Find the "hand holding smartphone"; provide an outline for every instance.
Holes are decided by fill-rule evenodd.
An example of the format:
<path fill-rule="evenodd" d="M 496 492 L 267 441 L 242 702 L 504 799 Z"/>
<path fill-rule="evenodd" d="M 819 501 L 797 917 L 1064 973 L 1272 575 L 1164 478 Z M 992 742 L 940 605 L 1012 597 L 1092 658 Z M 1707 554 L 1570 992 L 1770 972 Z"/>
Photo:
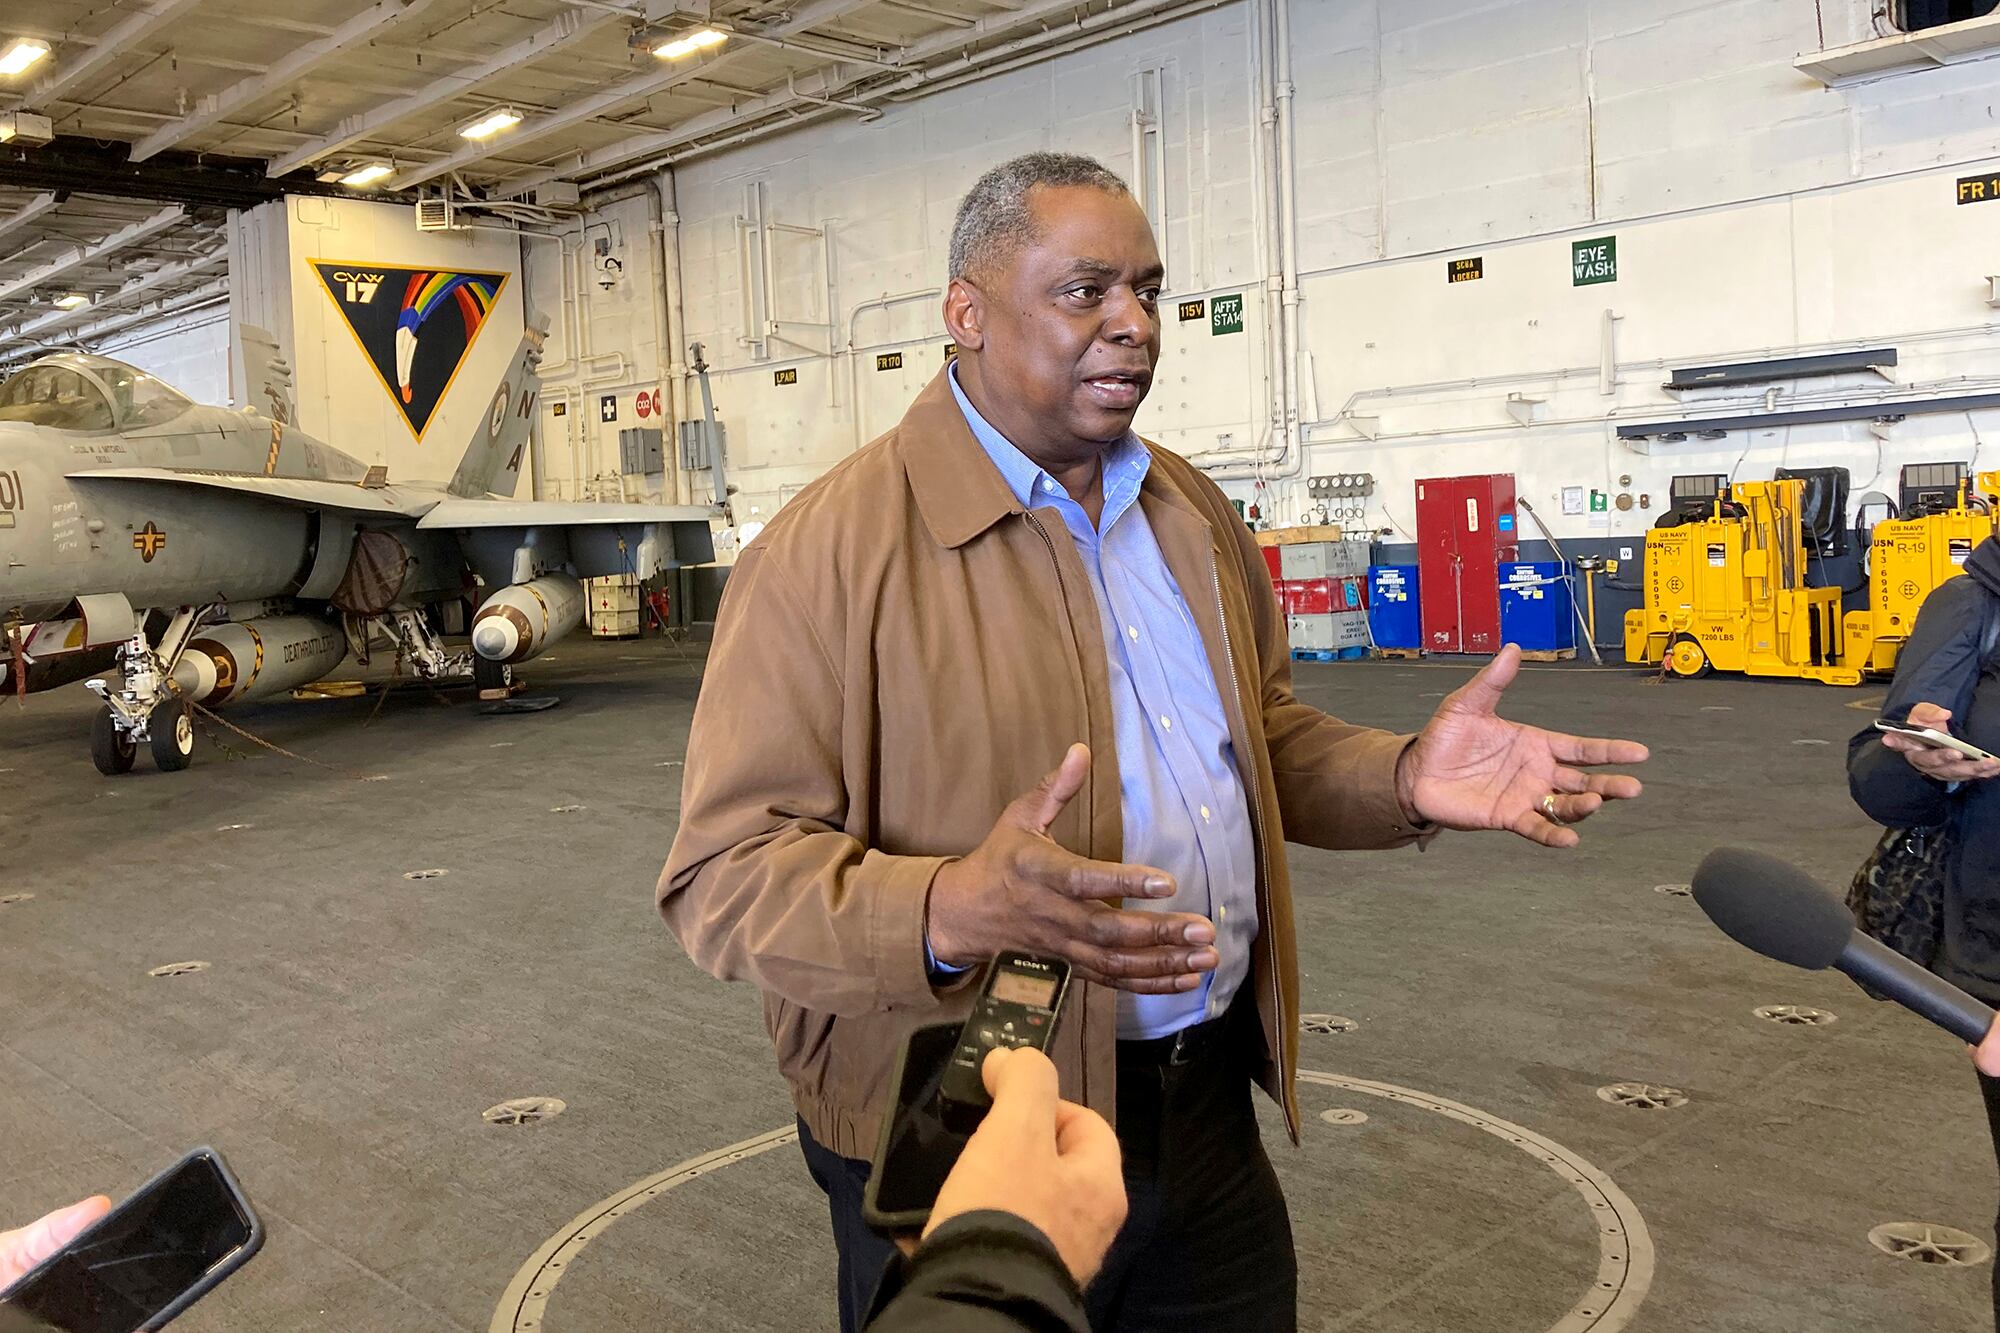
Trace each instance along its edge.
<path fill-rule="evenodd" d="M 863 1201 L 863 1216 L 870 1226 L 885 1233 L 921 1230 L 943 1183 L 991 1103 L 980 1073 L 986 1053 L 998 1047 L 1031 1046 L 1046 1053 L 1059 1020 L 1070 971 L 1064 961 L 1007 951 L 992 962 L 979 997 L 963 1024 L 938 1024 L 917 1029 L 905 1043 L 894 1074 L 895 1104 L 883 1127 Z"/>
<path fill-rule="evenodd" d="M 1874 724 L 1876 729 L 1885 733 L 1904 737 L 1931 748 L 1951 750 L 1973 760 L 1990 760 L 1997 757 L 1970 742 L 1940 730 L 1924 727 L 1914 727 L 1878 719 Z"/>
<path fill-rule="evenodd" d="M 135 1333 L 162 1328 L 253 1256 L 264 1241 L 263 1225 L 219 1154 L 209 1148 L 197 1148 L 155 1177 L 0 1295 L 0 1333 Z"/>

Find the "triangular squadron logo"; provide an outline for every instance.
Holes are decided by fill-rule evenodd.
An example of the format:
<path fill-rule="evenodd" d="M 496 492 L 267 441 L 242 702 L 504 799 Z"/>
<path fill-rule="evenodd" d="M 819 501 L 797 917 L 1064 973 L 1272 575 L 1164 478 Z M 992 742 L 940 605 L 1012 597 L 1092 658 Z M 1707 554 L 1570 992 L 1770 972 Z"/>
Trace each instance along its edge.
<path fill-rule="evenodd" d="M 391 265 L 312 261 L 318 277 L 418 440 L 422 437 L 506 283 L 507 274 L 396 267 Z"/>

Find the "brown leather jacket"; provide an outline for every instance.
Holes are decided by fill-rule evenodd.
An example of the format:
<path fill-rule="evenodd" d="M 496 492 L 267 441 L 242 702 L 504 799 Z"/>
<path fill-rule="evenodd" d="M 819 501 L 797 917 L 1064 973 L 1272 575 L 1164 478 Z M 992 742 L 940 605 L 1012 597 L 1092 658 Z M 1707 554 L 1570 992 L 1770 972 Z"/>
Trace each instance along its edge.
<path fill-rule="evenodd" d="M 898 1048 L 910 1028 L 964 1016 L 977 992 L 970 981 L 937 992 L 927 978 L 924 929 L 928 888 L 941 864 L 978 846 L 1006 804 L 1033 786 L 1081 739 L 1094 754 L 1089 781 L 1049 831 L 1062 845 L 1092 859 L 1121 860 L 1122 822 L 1107 663 L 1094 596 L 1075 546 L 1056 510 L 1023 511 L 970 431 L 940 371 L 897 426 L 790 501 L 736 563 L 721 610 L 687 751 L 681 824 L 657 890 L 660 911 L 693 960 L 719 978 L 751 980 L 764 992 L 766 1022 L 801 1116 L 820 1143 L 848 1157 L 872 1157 Z M 1285 625 L 1253 538 L 1217 487 L 1176 454 L 1156 447 L 1139 500 L 1197 623 L 1222 693 L 1258 839 L 1260 936 L 1249 980 L 1265 1033 L 1259 1081 L 1283 1107 L 1294 1136 L 1298 976 L 1284 840 L 1331 848 L 1382 848 L 1417 840 L 1394 795 L 1394 765 L 1409 738 L 1343 723 L 1294 699 Z M 1053 1050 L 1066 1096 L 1114 1114 L 1116 993 L 1085 984 L 1074 990 Z"/>

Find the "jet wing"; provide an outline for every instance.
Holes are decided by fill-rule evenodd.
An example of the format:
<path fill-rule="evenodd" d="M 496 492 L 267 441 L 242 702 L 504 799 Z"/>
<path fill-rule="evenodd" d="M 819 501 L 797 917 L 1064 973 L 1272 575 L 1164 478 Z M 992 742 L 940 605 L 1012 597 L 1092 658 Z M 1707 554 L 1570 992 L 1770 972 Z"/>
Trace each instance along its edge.
<path fill-rule="evenodd" d="M 350 482 L 165 468 L 131 467 L 87 470 L 68 474 L 66 479 L 76 483 L 115 482 L 141 482 L 213 489 L 295 506 L 417 518 L 438 503 L 437 492 L 414 491 L 394 486 L 365 487 Z"/>
<path fill-rule="evenodd" d="M 677 565 L 708 563 L 714 559 L 709 507 L 622 503 L 551 502 L 447 498 L 430 509 L 417 524 L 420 529 L 455 531 L 470 563 L 491 584 L 519 583 L 548 569 L 563 568 L 583 578 L 625 575 L 644 579 Z"/>

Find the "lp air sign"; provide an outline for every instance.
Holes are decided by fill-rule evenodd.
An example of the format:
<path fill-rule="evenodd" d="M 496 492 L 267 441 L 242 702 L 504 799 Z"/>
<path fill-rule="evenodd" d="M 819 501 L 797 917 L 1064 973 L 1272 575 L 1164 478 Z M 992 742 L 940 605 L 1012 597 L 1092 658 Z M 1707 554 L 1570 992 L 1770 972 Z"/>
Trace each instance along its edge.
<path fill-rule="evenodd" d="M 1572 242 L 1572 267 L 1573 285 L 1577 287 L 1618 281 L 1616 236 L 1598 238 Z"/>

